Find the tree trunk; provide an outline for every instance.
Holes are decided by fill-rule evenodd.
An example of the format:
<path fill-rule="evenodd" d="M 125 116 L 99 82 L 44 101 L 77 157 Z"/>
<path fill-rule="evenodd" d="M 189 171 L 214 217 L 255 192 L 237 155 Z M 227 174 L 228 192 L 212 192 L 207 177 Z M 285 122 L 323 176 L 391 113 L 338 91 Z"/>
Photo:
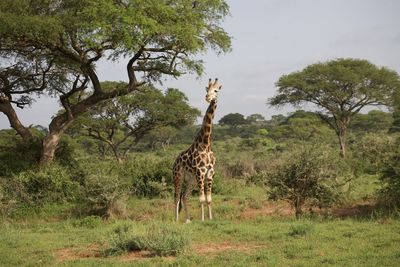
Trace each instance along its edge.
<path fill-rule="evenodd" d="M 42 144 L 42 148 L 41 155 L 39 163 L 42 165 L 46 164 L 50 162 L 54 159 L 55 152 L 56 150 L 62 135 L 62 132 L 51 132 L 43 139 Z"/>
<path fill-rule="evenodd" d="M 49 134 L 43 139 L 42 144 L 41 157 L 40 155 L 39 165 L 44 165 L 50 162 L 54 159 L 55 153 L 63 133 L 74 120 L 72 116 L 68 116 L 64 113 L 53 118 L 49 126 Z"/>
<path fill-rule="evenodd" d="M 112 143 L 109 142 L 109 144 L 113 151 L 115 157 L 118 163 L 121 164 L 123 163 L 123 159 L 118 152 L 118 149 L 116 145 Z"/>
<path fill-rule="evenodd" d="M 347 135 L 347 126 L 349 122 L 350 121 L 345 121 L 347 122 L 342 122 L 339 126 L 337 131 L 337 135 L 339 140 L 340 150 L 340 154 L 342 158 L 344 158 L 346 154 Z"/>
<path fill-rule="evenodd" d="M 340 147 L 340 153 L 341 157 L 343 157 L 344 158 L 346 154 L 346 133 L 340 132 L 338 135 Z"/>
<path fill-rule="evenodd" d="M 300 198 L 297 198 L 295 201 L 294 205 L 295 207 L 295 213 L 296 219 L 299 219 L 301 216 L 303 212 L 302 211 L 302 200 L 301 202 Z"/>
<path fill-rule="evenodd" d="M 0 102 L 0 112 L 3 112 L 8 118 L 11 127 L 16 130 L 17 133 L 21 136 L 23 140 L 27 141 L 28 140 L 33 139 L 33 135 L 32 134 L 20 121 L 14 109 L 9 101 L 5 100 Z"/>

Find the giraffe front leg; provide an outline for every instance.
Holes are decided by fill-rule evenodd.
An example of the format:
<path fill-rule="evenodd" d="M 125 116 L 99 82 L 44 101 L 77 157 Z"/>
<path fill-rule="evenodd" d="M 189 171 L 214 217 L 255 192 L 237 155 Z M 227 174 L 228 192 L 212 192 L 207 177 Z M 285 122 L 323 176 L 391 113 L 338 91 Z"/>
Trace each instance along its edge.
<path fill-rule="evenodd" d="M 199 199 L 201 206 L 201 218 L 203 222 L 204 220 L 204 204 L 206 201 L 205 195 L 204 192 L 204 181 L 205 175 L 203 174 L 199 175 L 198 174 L 197 180 L 198 178 L 199 194 Z"/>
<path fill-rule="evenodd" d="M 214 174 L 214 169 L 212 168 L 207 172 L 206 189 L 206 198 L 208 210 L 209 219 L 212 220 L 212 212 L 211 205 L 212 199 L 211 194 L 212 196 L 211 190 L 212 192 L 212 186 Z"/>

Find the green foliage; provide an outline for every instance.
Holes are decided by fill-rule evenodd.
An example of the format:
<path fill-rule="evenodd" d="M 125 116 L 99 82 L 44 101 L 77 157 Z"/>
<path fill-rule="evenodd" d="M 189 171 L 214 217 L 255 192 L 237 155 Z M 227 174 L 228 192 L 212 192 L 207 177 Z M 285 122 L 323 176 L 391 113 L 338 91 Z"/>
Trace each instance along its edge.
<path fill-rule="evenodd" d="M 356 114 L 353 118 L 349 126 L 352 132 L 359 132 L 363 133 L 370 132 L 374 133 L 383 132 L 387 132 L 391 126 L 393 122 L 393 117 L 391 113 L 385 112 L 378 110 L 372 110 L 365 114 Z"/>
<path fill-rule="evenodd" d="M 286 140 L 291 139 L 302 141 L 322 141 L 331 140 L 334 138 L 334 134 L 324 122 L 320 119 L 318 115 L 312 112 L 308 112 L 301 110 L 297 110 L 299 111 L 294 112 L 287 117 L 286 120 L 275 126 L 270 129 L 268 136 L 273 139 L 281 142 Z"/>
<path fill-rule="evenodd" d="M 231 113 L 224 116 L 220 119 L 218 123 L 221 125 L 227 125 L 232 127 L 236 127 L 240 125 L 244 125 L 248 123 L 248 122 L 242 114 L 238 113 Z"/>
<path fill-rule="evenodd" d="M 260 114 L 252 114 L 248 116 L 247 115 L 246 120 L 248 124 L 253 124 L 260 125 L 265 124 L 266 121 L 264 117 Z"/>
<path fill-rule="evenodd" d="M 152 157 L 145 157 L 141 158 L 137 157 L 126 162 L 125 166 L 120 171 L 120 176 L 130 178 L 131 189 L 131 193 L 136 196 L 140 197 L 169 196 L 172 191 L 172 175 L 171 171 L 172 161 L 168 160 L 159 159 Z"/>
<path fill-rule="evenodd" d="M 67 169 L 58 164 L 54 163 L 55 164 L 50 164 L 39 169 L 34 169 L 20 172 L 12 177 L 8 185 L 9 185 L 10 195 L 23 203 L 34 206 L 41 206 L 48 203 L 72 201 L 78 198 L 80 194 L 80 184 L 71 177 Z"/>
<path fill-rule="evenodd" d="M 352 59 L 338 59 L 322 63 L 317 63 L 309 66 L 301 71 L 282 76 L 277 83 L 278 90 L 278 94 L 269 100 L 269 104 L 274 105 L 278 105 L 291 104 L 297 106 L 306 103 L 311 103 L 317 105 L 321 110 L 320 115 L 335 131 L 339 139 L 342 156 L 345 156 L 347 129 L 352 118 L 364 107 L 370 105 L 384 105 L 391 106 L 393 95 L 400 91 L 400 79 L 398 74 L 394 71 L 384 68 L 380 68 L 365 60 Z"/>
<path fill-rule="evenodd" d="M 0 133 L 1 137 L 0 140 L 1 144 L 0 155 L 0 176 L 7 177 L 25 170 L 28 170 L 35 167 L 39 158 L 40 144 L 38 140 L 34 140 L 24 141 L 20 138 L 16 136 L 14 131 L 10 130 L 1 130 Z"/>
<path fill-rule="evenodd" d="M 387 165 L 396 147 L 395 139 L 392 135 L 384 134 L 368 133 L 361 137 L 355 142 L 354 147 L 354 152 L 353 154 L 357 157 L 356 162 L 353 162 L 355 168 L 357 164 L 361 165 L 363 173 L 364 172 L 375 174 L 380 172 L 383 166 Z"/>
<path fill-rule="evenodd" d="M 152 131 L 163 129 L 167 126 L 175 128 L 179 128 L 183 126 L 193 124 L 194 120 L 200 113 L 198 110 L 189 106 L 187 97 L 183 93 L 176 89 L 168 89 L 164 94 L 159 90 L 152 87 L 148 87 L 137 93 L 119 97 L 111 100 L 105 101 L 91 108 L 85 116 L 75 122 L 75 125 L 84 126 L 82 134 L 99 141 L 108 146 L 118 161 L 122 162 L 128 152 L 141 140 Z M 123 86 L 128 86 L 120 82 L 106 82 L 102 84 L 104 88 Z"/>
<path fill-rule="evenodd" d="M 111 238 L 111 247 L 105 251 L 105 255 L 117 255 L 124 252 L 145 250 L 157 256 L 176 256 L 188 250 L 190 243 L 186 230 L 181 227 L 165 224 L 154 224 L 149 226 L 145 231 L 145 233 L 136 232 L 131 225 L 124 224 L 114 229 Z"/>
<path fill-rule="evenodd" d="M 393 122 L 389 130 L 389 132 L 395 133 L 396 132 L 400 132 L 400 92 L 396 92 L 393 97 Z"/>
<path fill-rule="evenodd" d="M 7 0 L 0 3 L 1 20 L 0 35 L 4 44 L 9 44 L 9 50 L 21 45 L 18 40 L 24 39 L 24 45 L 33 45 L 38 48 L 46 48 L 65 57 L 71 64 L 76 58 L 71 57 L 70 43 L 75 41 L 79 43 L 81 51 L 85 51 L 85 58 L 92 56 L 93 51 L 110 50 L 109 58 L 115 59 L 121 55 L 132 54 L 138 52 L 142 46 L 150 45 L 157 48 L 164 48 L 167 54 L 156 59 L 143 60 L 141 68 L 148 71 L 148 79 L 159 79 L 161 73 L 166 73 L 178 75 L 185 71 L 202 72 L 202 62 L 193 59 L 192 55 L 203 52 L 209 47 L 219 52 L 226 52 L 230 50 L 230 38 L 219 25 L 228 12 L 228 6 L 225 1 L 215 0 L 200 3 L 193 9 L 193 1 L 139 1 L 135 0 L 125 1 L 114 1 L 108 0 L 94 1 L 90 0 L 50 1 L 12 1 Z M 184 51 L 182 56 L 174 57 L 173 50 Z M 177 69 L 170 70 L 170 62 L 176 62 Z M 74 39 L 70 41 L 69 36 Z"/>
<path fill-rule="evenodd" d="M 285 156 L 280 166 L 279 166 L 268 175 L 267 180 L 267 184 L 269 188 L 269 197 L 274 200 L 282 199 L 288 201 L 295 210 L 297 218 L 302 214 L 302 208 L 307 201 L 311 205 L 316 205 L 322 207 L 330 206 L 333 203 L 338 200 L 341 194 L 341 187 L 343 184 L 343 179 L 349 179 L 349 170 L 344 161 L 338 158 L 332 150 L 327 147 L 322 147 L 310 146 L 308 147 L 300 147 Z"/>
<path fill-rule="evenodd" d="M 386 204 L 390 204 L 396 206 L 400 206 L 400 140 L 397 140 L 396 148 L 387 162 L 383 166 L 382 174 L 381 176 L 381 180 L 383 184 L 383 188 L 380 192 L 381 197 Z"/>
<path fill-rule="evenodd" d="M 36 138 L 26 141 L 22 140 L 19 136 L 16 136 L 14 130 L 0 130 L 0 160 L 3 164 L 0 164 L 0 176 L 8 177 L 14 174 L 37 167 L 37 163 L 39 159 L 41 147 L 41 142 L 40 138 L 44 135 L 43 131 L 38 131 L 34 128 L 33 131 Z M 73 177 L 77 179 L 83 174 L 76 159 L 75 151 L 78 147 L 75 141 L 66 136 L 61 141 L 59 146 L 56 151 L 56 159 L 59 164 L 67 168 L 71 172 Z"/>
<path fill-rule="evenodd" d="M 112 174 L 107 175 L 99 174 L 93 174 L 86 176 L 84 184 L 84 190 L 83 197 L 80 202 L 84 207 L 88 209 L 88 212 L 99 216 L 103 216 L 107 218 L 112 217 L 121 217 L 125 216 L 126 198 L 129 190 L 128 183 L 117 176 Z"/>

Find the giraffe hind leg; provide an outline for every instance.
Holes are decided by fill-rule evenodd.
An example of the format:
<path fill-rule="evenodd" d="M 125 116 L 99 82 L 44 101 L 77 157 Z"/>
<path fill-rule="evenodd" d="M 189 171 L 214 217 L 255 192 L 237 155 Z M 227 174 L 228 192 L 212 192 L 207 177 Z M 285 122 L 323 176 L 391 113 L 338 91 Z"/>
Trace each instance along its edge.
<path fill-rule="evenodd" d="M 174 185 L 175 189 L 174 200 L 175 206 L 174 210 L 175 216 L 175 221 L 178 222 L 179 220 L 179 213 L 181 205 L 181 193 L 183 181 L 183 176 L 182 169 L 179 167 L 174 167 L 173 176 L 174 174 Z"/>
<path fill-rule="evenodd" d="M 186 188 L 182 196 L 181 200 L 184 207 L 186 219 L 186 221 L 184 222 L 188 223 L 190 222 L 189 205 L 188 201 L 191 195 L 193 190 L 196 185 L 196 181 L 193 177 L 189 176 L 188 176 L 186 180 Z"/>

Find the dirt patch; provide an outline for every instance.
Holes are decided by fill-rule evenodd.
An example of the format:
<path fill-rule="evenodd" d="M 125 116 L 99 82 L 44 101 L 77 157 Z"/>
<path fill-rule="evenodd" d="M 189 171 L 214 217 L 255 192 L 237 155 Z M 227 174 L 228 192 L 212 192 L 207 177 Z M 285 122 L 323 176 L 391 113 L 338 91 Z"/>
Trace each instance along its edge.
<path fill-rule="evenodd" d="M 241 219 L 249 220 L 264 216 L 281 216 L 285 217 L 294 215 L 293 211 L 290 206 L 286 203 L 275 203 L 267 202 L 269 203 L 264 203 L 264 205 L 259 209 L 247 208 L 241 213 L 240 218 Z"/>
<path fill-rule="evenodd" d="M 66 248 L 55 251 L 55 255 L 57 262 L 71 261 L 80 259 L 91 258 L 100 258 L 107 259 L 107 257 L 103 256 L 101 252 L 103 248 L 96 244 L 92 244 L 86 248 L 79 250 L 75 248 Z M 118 259 L 121 261 L 126 262 L 138 260 L 149 259 L 155 256 L 148 251 L 132 251 L 118 256 L 114 256 L 111 258 Z M 163 257 L 163 259 L 167 261 L 175 259 L 175 257 L 170 256 L 168 257 Z"/>
<path fill-rule="evenodd" d="M 196 244 L 192 246 L 192 249 L 193 253 L 203 255 L 214 254 L 218 254 L 222 252 L 228 251 L 232 251 L 249 252 L 259 248 L 264 248 L 267 246 L 265 245 L 260 245 L 244 243 L 237 243 L 224 242 L 220 243 L 206 243 Z"/>
<path fill-rule="evenodd" d="M 198 255 L 214 255 L 218 254 L 222 252 L 231 251 L 250 252 L 260 248 L 265 248 L 266 245 L 253 244 L 245 243 L 237 243 L 223 242 L 221 243 L 204 243 L 196 244 L 192 245 L 191 251 Z M 100 254 L 102 249 L 99 245 L 93 244 L 84 249 L 68 248 L 60 249 L 55 251 L 55 255 L 57 262 L 71 261 L 80 259 L 91 258 L 99 258 L 104 257 Z M 126 253 L 122 255 L 113 257 L 114 259 L 118 259 L 124 262 L 149 259 L 155 256 L 148 251 L 131 251 L 133 252 Z M 163 260 L 168 261 L 172 261 L 177 257 L 170 256 L 166 257 L 163 257 Z"/>
<path fill-rule="evenodd" d="M 76 259 L 89 258 L 96 258 L 101 257 L 101 249 L 98 245 L 94 244 L 92 244 L 86 248 L 82 250 L 80 250 L 72 248 L 66 248 L 57 250 L 55 253 L 56 258 L 58 262 L 76 260 Z"/>

